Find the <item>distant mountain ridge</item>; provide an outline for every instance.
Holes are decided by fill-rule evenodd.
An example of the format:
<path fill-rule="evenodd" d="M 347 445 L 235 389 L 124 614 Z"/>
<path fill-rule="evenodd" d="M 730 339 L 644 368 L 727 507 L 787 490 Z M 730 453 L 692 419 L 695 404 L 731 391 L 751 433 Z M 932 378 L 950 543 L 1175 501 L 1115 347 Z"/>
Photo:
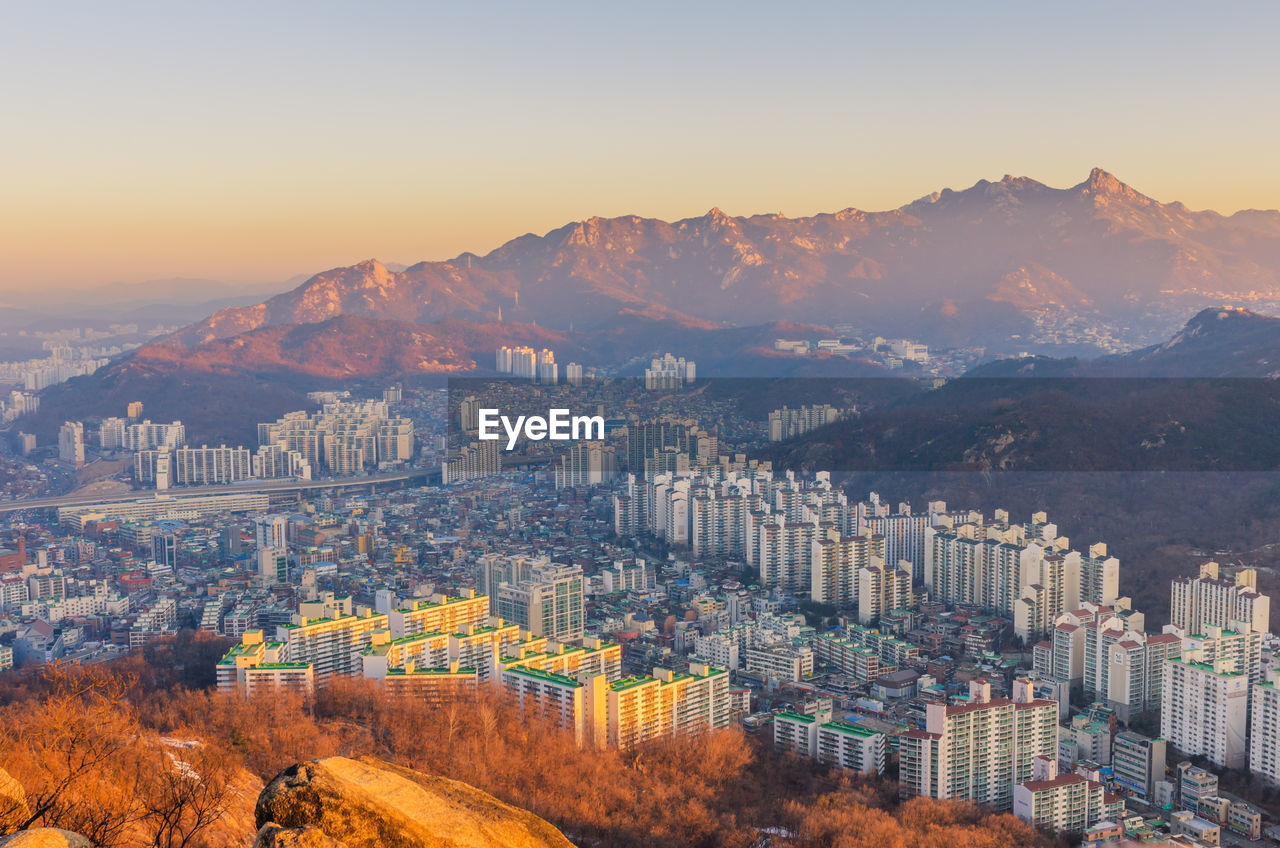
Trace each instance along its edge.
<path fill-rule="evenodd" d="M 1028 178 L 1008 176 L 959 191 L 947 189 L 885 213 L 854 209 L 793 219 L 778 215 L 729 216 L 720 210 L 674 222 L 630 216 L 573 222 L 541 236 L 523 235 L 482 256 L 466 253 L 446 262 L 421 262 L 396 272 L 373 260 L 317 274 L 296 288 L 253 306 L 227 308 L 179 333 L 173 341 L 189 347 L 267 326 L 316 323 L 344 314 L 427 323 L 453 317 L 484 323 L 504 319 L 563 328 L 604 325 L 621 310 L 722 324 L 758 324 L 777 319 L 825 323 L 876 323 L 909 326 L 921 312 L 946 301 L 945 315 L 999 307 L 1018 314 L 1050 309 L 1114 311 L 1177 298 L 1197 298 L 1206 303 L 1233 297 L 1280 296 L 1280 212 L 1251 210 L 1227 216 L 1154 200 L 1096 168 L 1084 182 L 1059 190 Z"/>
<path fill-rule="evenodd" d="M 1088 360 L 1040 357 L 1000 360 L 973 370 L 967 377 L 1041 377 L 1208 378 L 1280 378 L 1280 318 L 1262 315 L 1239 307 L 1225 306 L 1205 309 L 1193 316 L 1182 329 L 1165 342 L 1127 353 Z"/>

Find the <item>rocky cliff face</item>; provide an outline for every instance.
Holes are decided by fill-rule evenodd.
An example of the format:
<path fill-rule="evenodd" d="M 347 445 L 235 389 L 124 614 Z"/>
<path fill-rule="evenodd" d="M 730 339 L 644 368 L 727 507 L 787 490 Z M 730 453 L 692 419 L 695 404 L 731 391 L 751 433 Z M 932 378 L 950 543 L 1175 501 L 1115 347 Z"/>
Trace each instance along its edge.
<path fill-rule="evenodd" d="M 425 775 L 371 758 L 352 759 L 336 757 L 302 763 L 285 770 L 264 789 L 255 808 L 260 829 L 255 848 L 276 846 L 370 848 L 569 848 L 572 844 L 556 829 L 537 816 L 504 803 L 481 791 L 457 781 Z"/>

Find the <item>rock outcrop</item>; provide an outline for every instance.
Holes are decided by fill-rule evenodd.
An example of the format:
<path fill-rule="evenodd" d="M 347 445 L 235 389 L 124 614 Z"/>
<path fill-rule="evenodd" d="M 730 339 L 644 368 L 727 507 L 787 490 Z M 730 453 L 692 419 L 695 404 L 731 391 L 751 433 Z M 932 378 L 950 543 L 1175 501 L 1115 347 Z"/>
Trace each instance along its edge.
<path fill-rule="evenodd" d="M 258 832 L 253 848 L 345 848 L 345 844 L 328 836 L 320 829 L 310 825 L 297 828 L 286 828 L 274 823 L 266 823 Z"/>
<path fill-rule="evenodd" d="M 93 848 L 93 844 L 85 837 L 73 832 L 55 828 L 35 828 L 15 833 L 0 839 L 0 848 Z"/>
<path fill-rule="evenodd" d="M 30 814 L 25 793 L 22 786 L 10 775 L 0 768 L 0 834 L 8 833 L 24 823 Z"/>
<path fill-rule="evenodd" d="M 551 848 L 571 848 L 572 844 L 553 826 L 533 814 L 507 804 L 464 783 L 414 772 L 373 758 L 354 759 L 335 757 L 302 763 L 285 770 L 269 783 L 257 801 L 256 818 L 260 830 L 255 848 L 275 846 L 334 846 L 334 841 L 348 848 Z"/>

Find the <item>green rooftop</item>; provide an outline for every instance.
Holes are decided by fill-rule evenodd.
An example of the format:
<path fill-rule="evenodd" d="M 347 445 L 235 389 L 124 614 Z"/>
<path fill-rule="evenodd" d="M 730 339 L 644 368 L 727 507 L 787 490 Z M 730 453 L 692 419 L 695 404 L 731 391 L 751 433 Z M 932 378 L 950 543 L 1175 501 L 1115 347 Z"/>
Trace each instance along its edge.
<path fill-rule="evenodd" d="M 879 731 L 875 731 L 857 724 L 852 724 L 842 721 L 828 723 L 821 725 L 822 729 L 826 730 L 830 730 L 862 738 L 868 738 L 877 735 Z"/>
<path fill-rule="evenodd" d="M 624 678 L 610 684 L 611 691 L 622 691 L 636 687 L 654 681 L 655 678 L 644 676 L 633 676 Z"/>
<path fill-rule="evenodd" d="M 811 724 L 816 721 L 816 717 L 810 715 L 788 711 L 776 714 L 775 719 L 784 719 L 801 722 L 807 724 Z"/>
<path fill-rule="evenodd" d="M 567 676 L 525 667 L 516 667 L 507 669 L 505 673 L 512 673 L 531 678 L 554 683 L 564 686 L 575 687 L 581 686 L 580 682 Z"/>

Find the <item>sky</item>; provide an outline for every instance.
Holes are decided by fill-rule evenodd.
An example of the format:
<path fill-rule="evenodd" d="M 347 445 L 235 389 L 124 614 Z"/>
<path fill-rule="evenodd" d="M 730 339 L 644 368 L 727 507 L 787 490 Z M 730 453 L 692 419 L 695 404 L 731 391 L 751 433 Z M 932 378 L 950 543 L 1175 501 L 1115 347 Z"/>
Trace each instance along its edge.
<path fill-rule="evenodd" d="M 774 212 L 797 216 L 845 208 L 890 209 L 945 187 L 960 188 L 1009 173 L 1069 187 L 1098 165 L 1154 198 L 1223 211 L 1280 207 L 1280 4 L 1265 2 L 998 3 L 994 2 L 488 2 L 76 2 L 0 4 L 0 292 L 187 276 L 242 283 L 280 280 L 374 257 L 404 263 L 489 251 L 511 238 L 593 216 L 695 217 L 716 206 L 731 214 Z"/>

